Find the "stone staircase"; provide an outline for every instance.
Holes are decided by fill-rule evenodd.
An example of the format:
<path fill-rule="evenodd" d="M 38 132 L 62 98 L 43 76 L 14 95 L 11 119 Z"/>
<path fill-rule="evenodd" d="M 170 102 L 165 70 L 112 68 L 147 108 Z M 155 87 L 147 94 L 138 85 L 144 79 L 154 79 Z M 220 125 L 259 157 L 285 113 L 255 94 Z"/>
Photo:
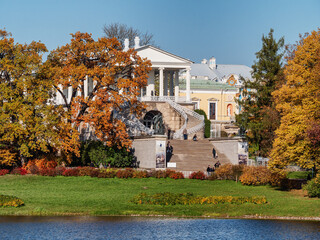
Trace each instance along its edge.
<path fill-rule="evenodd" d="M 205 171 L 209 165 L 213 166 L 215 162 L 219 159 L 221 164 L 231 163 L 226 156 L 215 148 L 217 151 L 218 159 L 213 159 L 212 152 L 213 144 L 206 139 L 202 139 L 198 141 L 186 140 L 170 140 L 170 142 L 173 147 L 173 154 L 169 162 L 172 163 L 176 163 L 176 168 L 168 167 L 169 169 L 173 169 L 179 171 Z"/>
<path fill-rule="evenodd" d="M 188 129 L 190 129 L 198 125 L 199 125 L 200 121 L 196 118 L 188 114 L 187 130 Z M 192 134 L 188 134 L 188 139 L 191 140 L 192 140 L 192 139 L 194 135 L 195 134 L 196 134 L 198 139 L 204 139 L 204 128 L 200 129 L 202 130 L 197 131 L 197 132 Z"/>

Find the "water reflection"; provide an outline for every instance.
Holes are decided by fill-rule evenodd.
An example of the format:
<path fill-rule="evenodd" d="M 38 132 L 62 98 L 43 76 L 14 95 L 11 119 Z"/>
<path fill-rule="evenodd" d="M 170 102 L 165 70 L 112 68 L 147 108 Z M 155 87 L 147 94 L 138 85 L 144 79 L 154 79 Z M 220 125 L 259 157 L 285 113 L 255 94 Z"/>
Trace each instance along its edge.
<path fill-rule="evenodd" d="M 105 239 L 207 239 L 266 239 L 320 239 L 320 222 L 302 221 L 253 220 L 229 219 L 188 219 L 166 218 L 120 217 L 0 217 L 0 239 Z"/>

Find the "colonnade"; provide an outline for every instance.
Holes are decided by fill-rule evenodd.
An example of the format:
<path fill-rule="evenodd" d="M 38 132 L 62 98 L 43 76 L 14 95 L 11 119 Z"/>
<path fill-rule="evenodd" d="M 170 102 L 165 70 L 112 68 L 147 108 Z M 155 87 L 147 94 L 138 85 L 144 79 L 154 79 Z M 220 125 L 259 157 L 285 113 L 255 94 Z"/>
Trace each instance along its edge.
<path fill-rule="evenodd" d="M 148 97 L 152 96 L 156 96 L 155 89 L 155 71 L 158 70 L 159 72 L 159 92 L 158 96 L 161 97 L 169 96 L 173 96 L 175 97 L 175 101 L 178 101 L 179 95 L 179 71 L 178 69 L 172 70 L 174 69 L 166 69 L 163 67 L 156 68 L 158 69 L 153 68 L 151 72 L 149 74 L 148 84 L 146 90 L 146 96 Z M 190 87 L 190 68 L 186 68 L 186 102 L 190 102 L 191 100 Z M 168 90 L 168 86 L 169 84 L 169 88 Z"/>

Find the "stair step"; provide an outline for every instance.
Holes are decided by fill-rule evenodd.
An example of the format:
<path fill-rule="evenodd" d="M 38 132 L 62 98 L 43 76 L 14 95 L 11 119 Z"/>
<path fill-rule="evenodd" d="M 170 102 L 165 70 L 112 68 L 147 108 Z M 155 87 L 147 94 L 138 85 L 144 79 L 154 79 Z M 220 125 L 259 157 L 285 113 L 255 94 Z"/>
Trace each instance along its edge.
<path fill-rule="evenodd" d="M 176 168 L 170 168 L 182 171 L 206 171 L 208 165 L 213 166 L 217 159 L 213 159 L 212 152 L 214 145 L 206 139 L 197 141 L 187 140 L 169 140 L 173 148 L 173 154 L 169 162 L 176 163 Z M 229 162 L 228 158 L 221 152 L 216 149 L 219 158 L 218 158 L 221 164 L 225 164 Z"/>

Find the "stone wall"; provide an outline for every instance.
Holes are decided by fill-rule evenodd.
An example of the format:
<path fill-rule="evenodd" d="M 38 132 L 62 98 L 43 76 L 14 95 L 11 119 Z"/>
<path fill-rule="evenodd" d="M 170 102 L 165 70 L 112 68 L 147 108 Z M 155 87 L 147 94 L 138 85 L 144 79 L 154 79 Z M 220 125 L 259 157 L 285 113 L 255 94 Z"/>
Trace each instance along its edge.
<path fill-rule="evenodd" d="M 165 141 L 165 147 L 166 145 L 166 136 L 153 136 L 155 137 L 134 139 L 132 146 L 134 150 L 134 155 L 136 156 L 137 160 L 139 163 L 139 168 L 150 169 L 155 169 L 156 167 L 156 145 L 157 141 Z"/>

